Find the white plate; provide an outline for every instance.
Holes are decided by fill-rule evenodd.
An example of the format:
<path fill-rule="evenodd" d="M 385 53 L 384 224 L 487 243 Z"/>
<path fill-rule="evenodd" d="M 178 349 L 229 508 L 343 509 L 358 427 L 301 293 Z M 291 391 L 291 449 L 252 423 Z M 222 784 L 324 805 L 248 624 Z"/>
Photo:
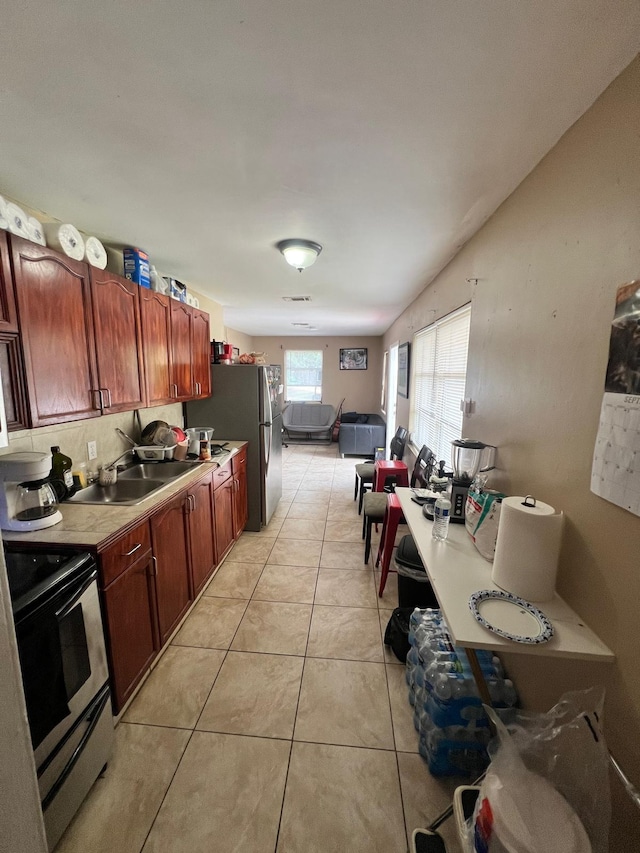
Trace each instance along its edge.
<path fill-rule="evenodd" d="M 553 626 L 545 614 L 529 602 L 511 593 L 499 590 L 481 590 L 471 595 L 469 602 L 469 607 L 476 620 L 485 628 L 507 639 L 517 642 L 529 644 L 539 644 L 549 641 L 554 633 Z"/>

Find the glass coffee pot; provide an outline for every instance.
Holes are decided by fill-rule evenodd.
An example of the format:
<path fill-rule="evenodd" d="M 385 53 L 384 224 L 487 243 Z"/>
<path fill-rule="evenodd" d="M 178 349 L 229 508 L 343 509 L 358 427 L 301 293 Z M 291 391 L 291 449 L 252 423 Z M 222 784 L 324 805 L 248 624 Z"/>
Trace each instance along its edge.
<path fill-rule="evenodd" d="M 15 518 L 17 522 L 37 522 L 49 518 L 58 512 L 58 500 L 54 489 L 48 479 L 41 479 L 32 481 L 25 481 L 18 484 L 16 488 L 15 511 Z"/>

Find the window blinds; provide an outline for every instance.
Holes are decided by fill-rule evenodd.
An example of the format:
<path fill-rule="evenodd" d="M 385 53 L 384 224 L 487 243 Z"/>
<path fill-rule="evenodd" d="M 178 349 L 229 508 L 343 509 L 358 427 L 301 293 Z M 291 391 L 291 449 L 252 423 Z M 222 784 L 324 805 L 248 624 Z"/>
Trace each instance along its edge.
<path fill-rule="evenodd" d="M 464 399 L 471 309 L 468 305 L 443 318 L 415 335 L 413 344 L 412 363 L 412 389 L 410 415 L 410 428 L 413 444 L 419 447 L 426 444 L 433 450 L 437 458 L 451 463 L 451 441 L 461 437 L 462 425 L 462 414 L 459 402 Z"/>

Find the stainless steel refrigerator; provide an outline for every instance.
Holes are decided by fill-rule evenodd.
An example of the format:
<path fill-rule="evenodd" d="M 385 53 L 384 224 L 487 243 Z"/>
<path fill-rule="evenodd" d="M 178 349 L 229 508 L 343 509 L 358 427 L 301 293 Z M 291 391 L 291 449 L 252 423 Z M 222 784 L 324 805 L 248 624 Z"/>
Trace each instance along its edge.
<path fill-rule="evenodd" d="M 249 442 L 247 461 L 248 499 L 248 515 L 247 530 L 258 531 L 268 523 L 282 495 L 282 416 L 281 412 L 282 370 L 280 365 L 222 365 L 211 364 L 212 396 L 206 399 L 185 403 L 185 422 L 187 427 L 209 426 L 214 428 L 213 443 L 229 440 L 245 440 Z"/>

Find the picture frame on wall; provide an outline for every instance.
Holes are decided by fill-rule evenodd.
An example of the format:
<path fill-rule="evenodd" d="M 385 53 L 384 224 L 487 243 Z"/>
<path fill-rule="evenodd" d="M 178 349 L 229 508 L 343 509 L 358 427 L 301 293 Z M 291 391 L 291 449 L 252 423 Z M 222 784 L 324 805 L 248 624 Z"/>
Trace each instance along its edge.
<path fill-rule="evenodd" d="M 410 343 L 407 342 L 399 346 L 398 351 L 397 389 L 399 395 L 405 398 L 409 398 L 409 382 L 410 360 Z"/>
<path fill-rule="evenodd" d="M 340 370 L 367 370 L 368 348 L 340 348 L 340 362 L 339 364 Z"/>

